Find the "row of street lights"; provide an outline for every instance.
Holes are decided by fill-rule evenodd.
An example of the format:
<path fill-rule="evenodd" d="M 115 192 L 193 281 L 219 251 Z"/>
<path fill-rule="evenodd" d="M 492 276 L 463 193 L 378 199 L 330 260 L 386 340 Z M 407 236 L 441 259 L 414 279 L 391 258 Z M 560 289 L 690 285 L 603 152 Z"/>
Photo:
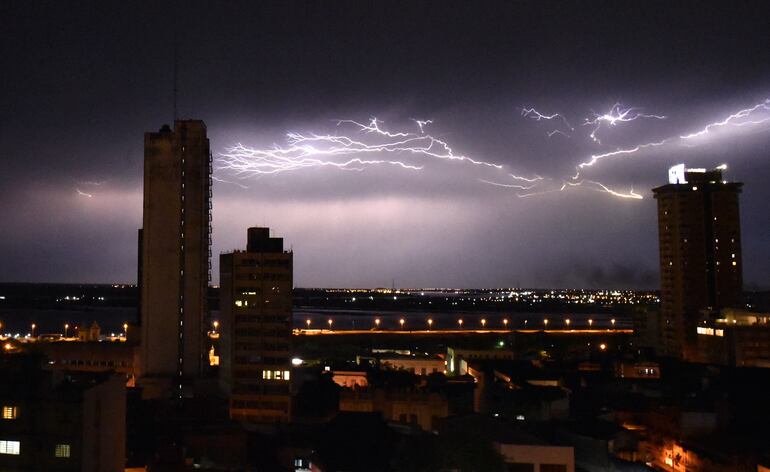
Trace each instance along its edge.
<path fill-rule="evenodd" d="M 374 318 L 374 324 L 376 329 L 380 329 L 381 322 L 381 318 Z M 504 329 L 508 329 L 509 322 L 509 318 L 504 318 L 502 322 Z M 571 319 L 567 318 L 563 321 L 567 328 L 570 328 L 572 324 Z M 434 321 L 431 317 L 426 320 L 429 330 L 431 329 Z M 480 322 L 482 329 L 486 328 L 487 322 L 486 318 L 482 318 Z M 307 329 L 311 329 L 312 320 L 308 318 L 305 322 Z M 327 321 L 329 329 L 332 329 L 334 321 L 330 317 Z M 405 324 L 405 319 L 400 317 L 399 322 L 400 328 L 403 329 Z M 461 317 L 457 321 L 459 328 L 462 329 L 464 321 Z M 544 317 L 543 322 L 544 328 L 547 328 L 549 324 L 549 319 Z M 587 319 L 589 329 L 593 328 L 593 319 Z M 610 320 L 613 329 L 615 328 L 616 322 L 614 318 Z M 525 319 L 524 322 L 524 326 L 526 329 L 529 320 Z"/>
<path fill-rule="evenodd" d="M 36 323 L 31 323 L 30 327 L 31 329 L 30 336 L 34 338 L 35 336 L 35 332 L 38 327 Z M 69 323 L 64 323 L 64 338 L 67 338 L 68 336 L 70 325 Z M 123 326 L 123 335 L 127 337 L 128 324 L 124 322 Z M 0 322 L 0 333 L 2 333 L 3 326 L 4 326 L 2 322 Z M 78 326 L 73 327 L 77 330 Z"/>

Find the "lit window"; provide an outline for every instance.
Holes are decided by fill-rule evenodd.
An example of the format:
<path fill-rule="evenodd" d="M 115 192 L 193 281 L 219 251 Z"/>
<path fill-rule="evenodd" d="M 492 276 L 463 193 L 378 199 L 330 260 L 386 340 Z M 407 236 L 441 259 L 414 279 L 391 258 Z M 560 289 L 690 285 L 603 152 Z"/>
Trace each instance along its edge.
<path fill-rule="evenodd" d="M 20 455 L 20 441 L 12 441 L 0 440 L 0 454 L 13 455 Z"/>
<path fill-rule="evenodd" d="M 70 456 L 71 448 L 69 444 L 57 444 L 55 448 L 55 457 L 60 458 L 69 458 Z"/>
<path fill-rule="evenodd" d="M 235 303 L 236 306 L 239 307 L 243 306 L 243 302 L 240 300 L 236 300 Z"/>
<path fill-rule="evenodd" d="M 2 414 L 2 418 L 8 420 L 12 420 L 17 418 L 17 408 L 14 406 L 3 406 Z"/>
<path fill-rule="evenodd" d="M 288 371 L 283 371 L 283 379 L 285 380 L 289 380 L 290 378 L 290 372 Z"/>

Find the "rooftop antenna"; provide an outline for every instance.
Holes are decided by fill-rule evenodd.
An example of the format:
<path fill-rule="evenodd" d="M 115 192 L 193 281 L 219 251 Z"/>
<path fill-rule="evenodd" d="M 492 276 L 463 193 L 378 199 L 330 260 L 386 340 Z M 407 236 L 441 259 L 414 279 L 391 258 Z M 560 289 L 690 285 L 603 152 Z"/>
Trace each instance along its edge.
<path fill-rule="evenodd" d="M 176 123 L 178 116 L 177 102 L 178 88 L 178 48 L 176 38 L 174 39 L 173 56 L 173 119 Z"/>

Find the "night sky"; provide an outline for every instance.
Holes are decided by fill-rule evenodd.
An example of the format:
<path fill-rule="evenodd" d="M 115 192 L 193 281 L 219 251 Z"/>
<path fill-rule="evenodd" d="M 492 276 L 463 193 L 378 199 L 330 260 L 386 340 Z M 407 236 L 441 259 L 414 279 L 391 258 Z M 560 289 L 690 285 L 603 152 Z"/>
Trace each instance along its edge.
<path fill-rule="evenodd" d="M 4 2 L 0 8 L 0 163 L 0 281 L 136 283 L 136 230 L 141 226 L 143 134 L 173 120 L 173 56 L 177 44 L 179 117 L 205 120 L 215 159 L 214 214 L 214 275 L 220 251 L 244 248 L 247 226 L 267 225 L 295 251 L 295 285 L 307 287 L 445 287 L 543 287 L 658 288 L 656 207 L 650 189 L 667 182 L 668 166 L 710 167 L 727 163 L 726 179 L 745 182 L 741 203 L 746 288 L 770 288 L 770 158 L 770 2 L 569 2 L 358 2 Z M 225 156 L 237 143 L 259 152 L 289 147 L 287 134 L 346 137 L 368 146 L 419 138 L 409 144 L 435 139 L 451 147 L 451 153 L 502 168 L 386 147 L 388 151 L 333 155 L 329 143 L 315 141 L 308 157 L 324 163 L 270 174 L 235 173 Z M 629 110 L 636 120 L 585 124 L 599 116 Z M 574 178 L 578 164 L 615 150 L 630 151 L 601 159 Z M 367 127 L 375 116 L 380 133 L 338 120 L 353 120 Z M 380 162 L 338 165 L 352 157 Z M 538 119 L 530 107 L 555 119 Z M 432 120 L 422 131 L 414 120 Z"/>

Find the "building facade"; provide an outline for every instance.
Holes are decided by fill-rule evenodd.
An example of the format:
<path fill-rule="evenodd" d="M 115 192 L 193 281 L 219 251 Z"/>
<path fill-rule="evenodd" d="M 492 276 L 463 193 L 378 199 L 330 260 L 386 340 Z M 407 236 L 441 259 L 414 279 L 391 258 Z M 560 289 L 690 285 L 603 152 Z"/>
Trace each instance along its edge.
<path fill-rule="evenodd" d="M 230 395 L 230 416 L 235 419 L 252 423 L 267 423 L 286 422 L 290 419 L 291 333 L 293 274 L 293 254 L 289 251 L 284 251 L 282 238 L 270 238 L 269 228 L 248 228 L 247 250 L 220 255 L 220 293 L 221 339 L 220 373 L 224 390 Z"/>
<path fill-rule="evenodd" d="M 36 471 L 68 471 L 111 472 L 124 470 L 126 435 L 126 399 L 125 378 L 107 373 L 67 375 L 45 369 L 47 365 L 43 357 L 23 354 L 0 355 L 0 408 L 0 470 L 9 472 Z"/>
<path fill-rule="evenodd" d="M 661 285 L 660 347 L 664 354 L 697 361 L 697 326 L 704 310 L 717 310 L 738 305 L 742 295 L 742 270 L 739 207 L 739 199 L 742 183 L 724 181 L 722 174 L 723 166 L 710 171 L 703 169 L 686 169 L 682 164 L 669 169 L 669 184 L 653 189 L 654 196 L 657 200 L 659 237 Z"/>
<path fill-rule="evenodd" d="M 210 276 L 211 216 L 211 156 L 205 123 L 199 120 L 177 120 L 173 130 L 165 126 L 158 131 L 145 133 L 143 227 L 140 234 L 141 250 L 140 268 L 141 306 L 142 386 L 146 398 L 188 395 L 203 366 L 203 324 L 207 311 L 206 294 Z"/>

